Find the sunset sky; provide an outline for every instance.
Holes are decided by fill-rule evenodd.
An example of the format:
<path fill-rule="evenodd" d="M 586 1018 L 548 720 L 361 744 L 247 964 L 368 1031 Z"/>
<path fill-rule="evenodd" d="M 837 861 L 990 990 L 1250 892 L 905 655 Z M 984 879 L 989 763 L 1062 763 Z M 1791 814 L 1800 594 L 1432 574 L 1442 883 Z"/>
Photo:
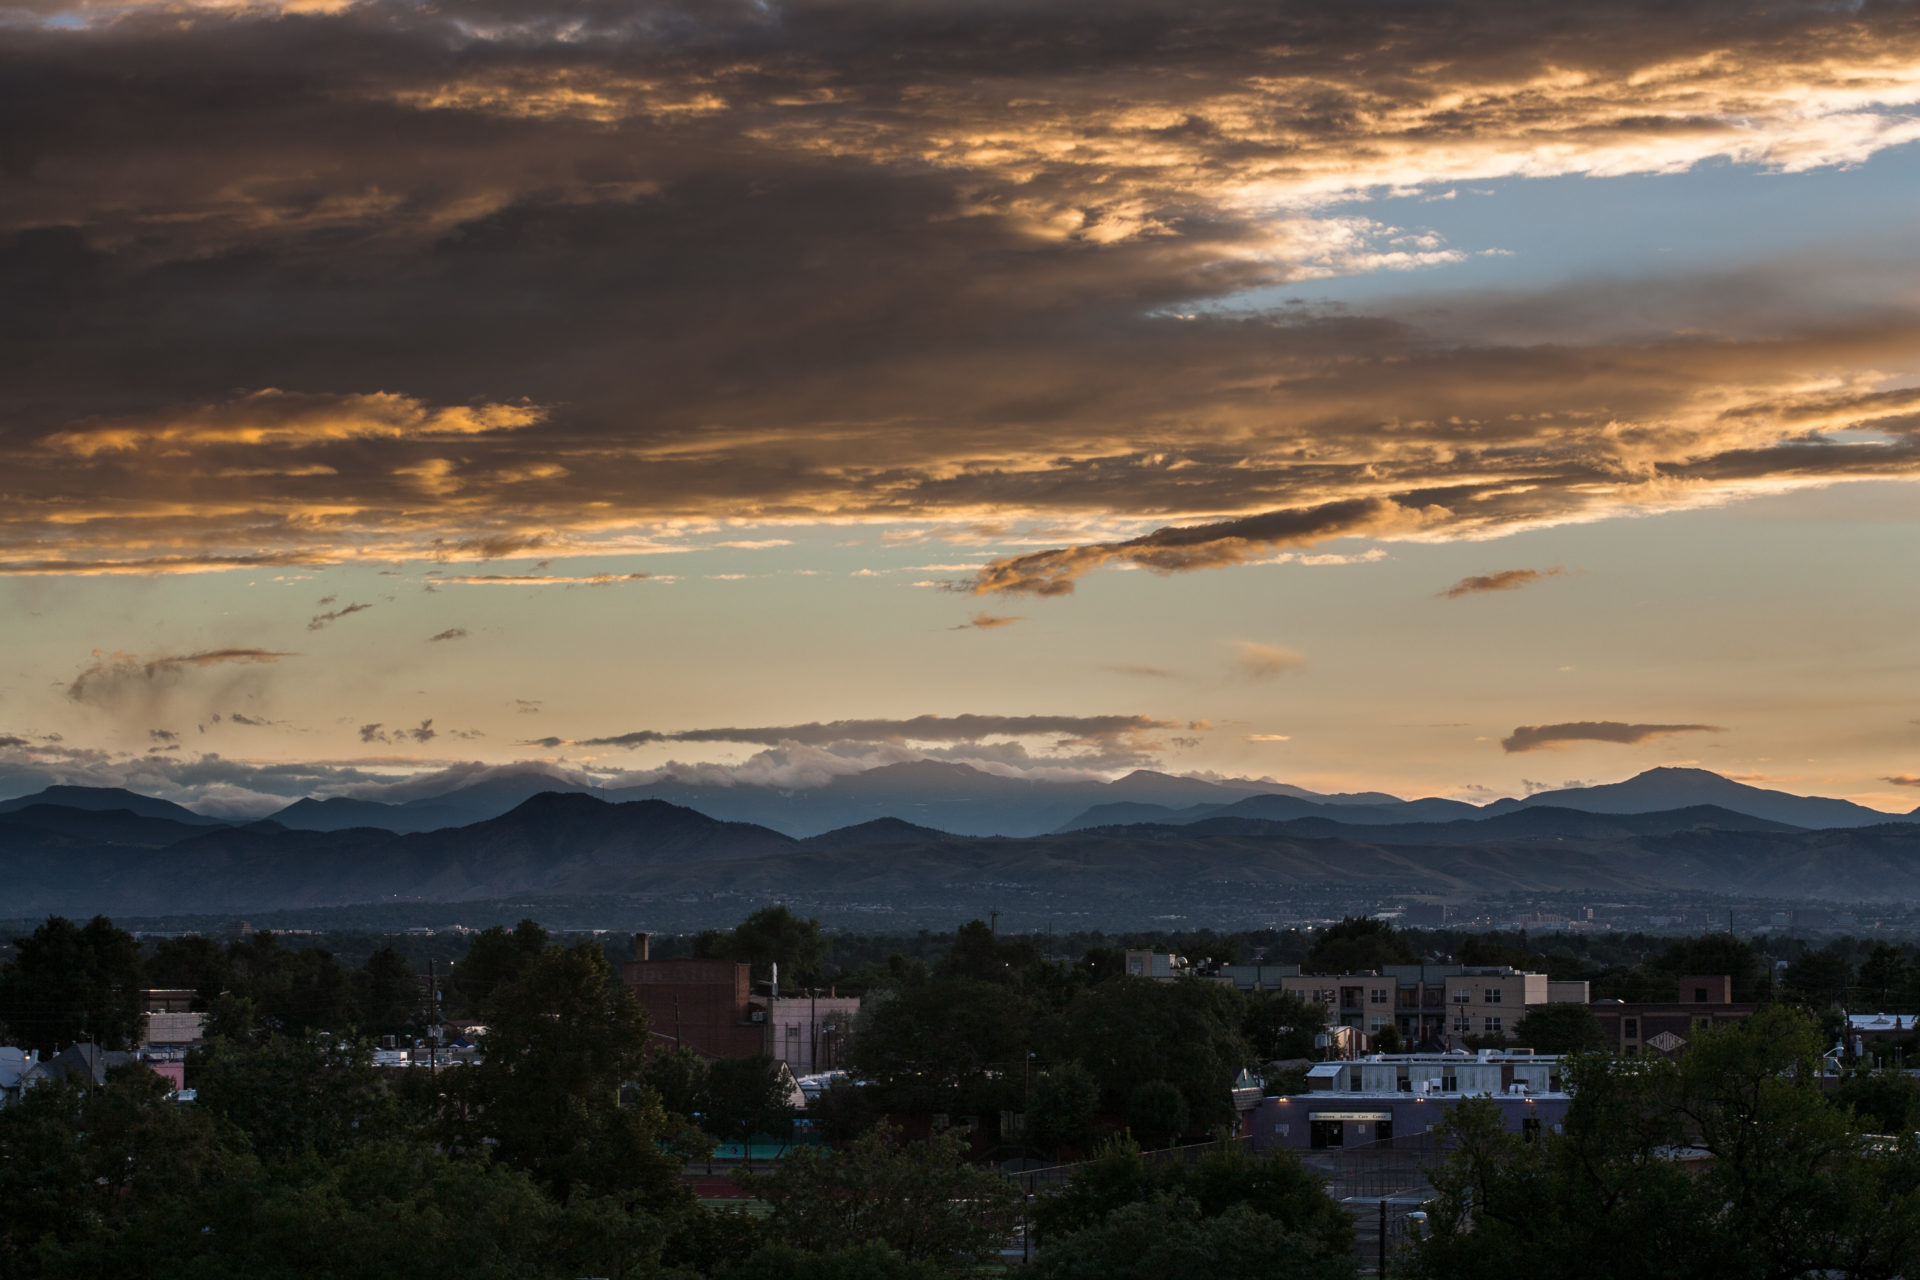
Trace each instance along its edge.
<path fill-rule="evenodd" d="M 921 755 L 1056 777 L 1150 769 L 1482 800 L 1675 763 L 1904 812 L 1920 804 L 1920 17 L 1912 5 L 769 2 L 147 4 L 0 0 L 0 573 L 8 661 L 0 669 L 0 795 L 59 781 L 109 783 L 250 812 L 308 793 L 394 795 L 392 781 L 534 760 L 625 783 L 662 769 L 796 784 Z"/>

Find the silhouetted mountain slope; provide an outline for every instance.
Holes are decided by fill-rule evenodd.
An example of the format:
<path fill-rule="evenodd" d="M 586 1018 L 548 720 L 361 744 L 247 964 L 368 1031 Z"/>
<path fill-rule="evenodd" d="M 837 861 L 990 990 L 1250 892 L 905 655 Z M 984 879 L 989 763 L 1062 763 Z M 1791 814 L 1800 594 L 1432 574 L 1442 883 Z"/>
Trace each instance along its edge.
<path fill-rule="evenodd" d="M 1629 816 L 1535 807 L 1468 822 L 1359 825 L 1316 817 L 1283 821 L 1231 816 L 1191 823 L 1134 825 L 1020 838 L 957 836 L 886 818 L 802 842 L 753 824 L 725 822 L 655 799 L 616 804 L 583 794 L 543 793 L 496 818 L 459 828 L 399 835 L 372 827 L 320 833 L 274 826 L 188 826 L 131 815 L 31 806 L 0 818 L 0 883 L 17 915 L 223 913 L 399 901 L 462 902 L 539 895 L 861 894 L 880 904 L 899 894 L 941 897 L 1015 890 L 1054 894 L 1061 902 L 1146 901 L 1213 885 L 1243 885 L 1251 893 L 1337 885 L 1446 895 L 1514 891 L 1677 891 L 1882 902 L 1920 897 L 1920 823 L 1805 831 L 1708 806 Z"/>
<path fill-rule="evenodd" d="M 1518 839 L 1618 840 L 1704 829 L 1733 832 L 1796 832 L 1802 829 L 1710 806 L 1699 806 L 1662 813 L 1609 815 L 1545 807 L 1515 811 L 1492 818 L 1435 823 L 1349 824 L 1318 817 L 1279 822 L 1235 817 L 1221 817 L 1163 827 L 1171 839 L 1181 832 L 1200 835 L 1234 832 L 1265 833 L 1280 837 L 1329 838 L 1385 844 L 1479 844 Z"/>
<path fill-rule="evenodd" d="M 1490 815 L 1517 808 L 1547 806 L 1601 813 L 1630 813 L 1660 811 L 1698 805 L 1716 805 L 1741 813 L 1806 828 L 1841 828 L 1882 824 L 1888 821 L 1888 814 L 1840 799 L 1801 796 L 1749 786 L 1704 769 L 1664 767 L 1646 771 L 1620 783 L 1537 793 L 1522 800 L 1502 800 L 1486 807 Z"/>
<path fill-rule="evenodd" d="M 801 841 L 804 846 L 811 848 L 851 848 L 887 845 L 961 842 L 978 838 L 957 835 L 911 824 L 895 818 L 881 818 L 865 823 L 824 833 Z"/>
<path fill-rule="evenodd" d="M 245 911 L 274 906 L 320 906 L 402 899 L 457 901 L 480 896 L 525 893 L 629 893 L 646 891 L 655 866 L 710 863 L 772 856 L 799 847 L 791 838 L 748 824 L 726 823 L 657 800 L 614 805 L 585 795 L 548 793 L 533 797 L 503 816 L 466 827 L 403 835 L 372 827 L 326 832 L 250 827 L 180 828 L 187 834 L 160 847 L 122 845 L 0 819 L 0 884 L 8 884 L 7 901 L 14 913 L 75 912 Z"/>
<path fill-rule="evenodd" d="M 126 809 L 108 810 L 86 809 L 54 804 L 33 804 L 0 813 L 0 832 L 30 828 L 52 835 L 99 843 L 161 848 L 203 832 L 205 824 L 192 824 L 161 817 L 144 816 Z"/>
<path fill-rule="evenodd" d="M 159 818 L 192 825 L 226 825 L 224 820 L 205 816 L 172 802 L 143 795 L 123 789 L 66 785 L 54 785 L 34 794 L 0 802 L 0 815 L 36 805 L 52 805 L 74 809 L 102 811 L 122 810 L 144 817 Z"/>

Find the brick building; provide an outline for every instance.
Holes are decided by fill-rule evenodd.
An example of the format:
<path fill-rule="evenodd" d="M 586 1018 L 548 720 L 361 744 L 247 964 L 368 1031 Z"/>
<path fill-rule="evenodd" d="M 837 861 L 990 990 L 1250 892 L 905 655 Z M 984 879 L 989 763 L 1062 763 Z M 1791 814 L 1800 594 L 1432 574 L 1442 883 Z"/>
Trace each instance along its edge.
<path fill-rule="evenodd" d="M 1677 984 L 1677 1000 L 1670 1003 L 1628 1003 L 1615 1000 L 1596 1001 L 1589 1006 L 1614 1052 L 1625 1055 L 1647 1053 L 1670 1057 L 1684 1050 L 1699 1027 L 1743 1020 L 1753 1014 L 1757 1005 L 1732 1001 L 1732 978 L 1726 975 L 1681 977 Z"/>
<path fill-rule="evenodd" d="M 766 1005 L 754 998 L 749 965 L 730 961 L 685 958 L 651 959 L 647 933 L 635 936 L 635 957 L 621 965 L 621 978 L 651 1016 L 651 1027 L 656 1044 L 684 1046 L 707 1058 L 740 1057 L 770 1051 Z"/>

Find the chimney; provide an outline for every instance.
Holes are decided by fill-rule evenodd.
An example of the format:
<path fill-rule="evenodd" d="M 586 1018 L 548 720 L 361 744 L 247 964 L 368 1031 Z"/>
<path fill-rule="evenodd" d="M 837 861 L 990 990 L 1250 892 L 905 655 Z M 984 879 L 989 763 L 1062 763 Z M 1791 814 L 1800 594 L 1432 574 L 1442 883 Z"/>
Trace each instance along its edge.
<path fill-rule="evenodd" d="M 646 932 L 636 932 L 633 939 L 634 960 L 639 961 L 648 961 L 650 957 L 650 934 Z"/>

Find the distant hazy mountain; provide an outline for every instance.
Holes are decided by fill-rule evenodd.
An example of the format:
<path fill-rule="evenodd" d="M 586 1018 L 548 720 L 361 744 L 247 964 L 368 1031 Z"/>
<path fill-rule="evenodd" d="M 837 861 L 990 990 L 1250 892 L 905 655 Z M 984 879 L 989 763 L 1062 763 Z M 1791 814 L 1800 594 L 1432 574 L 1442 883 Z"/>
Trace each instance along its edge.
<path fill-rule="evenodd" d="M 123 810 L 136 815 L 198 825 L 225 825 L 224 820 L 204 816 L 172 802 L 143 795 L 123 789 L 66 785 L 52 785 L 37 793 L 0 802 L 0 815 L 36 805 L 52 805 L 75 809 L 101 811 Z"/>
<path fill-rule="evenodd" d="M 1649 770 L 1620 783 L 1536 793 L 1521 800 L 1502 800 L 1486 807 L 1487 814 L 1498 814 L 1515 808 L 1546 806 L 1605 813 L 1651 812 L 1697 805 L 1714 805 L 1749 815 L 1806 828 L 1841 828 L 1879 825 L 1894 819 L 1889 814 L 1839 799 L 1801 796 L 1745 785 L 1704 769 L 1666 767 Z"/>
<path fill-rule="evenodd" d="M 221 914 L 353 904 L 635 897 L 698 904 L 721 923 L 746 903 L 793 895 L 859 900 L 881 910 L 906 896 L 968 912 L 1018 893 L 1084 919 L 1154 910 L 1201 893 L 1244 904 L 1338 884 L 1381 892 L 1481 895 L 1491 892 L 1734 892 L 1757 897 L 1877 901 L 1920 898 L 1920 823 L 1807 831 L 1709 806 L 1649 814 L 1602 814 L 1527 805 L 1482 820 L 1364 825 L 1315 817 L 1282 821 L 1226 815 L 1193 823 L 1136 825 L 1022 838 L 958 836 L 887 818 L 802 841 L 754 824 L 725 822 L 656 799 L 615 804 L 583 794 L 543 793 L 484 823 L 402 835 L 373 827 L 319 833 L 262 822 L 242 827 L 183 824 L 131 814 L 36 805 L 0 816 L 0 880 L 13 915 Z"/>
<path fill-rule="evenodd" d="M 561 792 L 592 792 L 588 789 L 536 769 L 503 774 L 430 797 L 399 803 L 389 803 L 338 797 L 321 800 L 303 799 L 271 815 L 272 819 L 293 830 L 333 831 L 359 827 L 378 827 L 398 833 L 418 833 L 468 825 L 504 815 L 537 794 Z"/>
<path fill-rule="evenodd" d="M 1284 821 L 1317 817 L 1339 824 L 1368 824 L 1447 821 L 1485 817 L 1482 809 L 1463 802 L 1434 798 L 1406 802 L 1385 795 L 1378 801 L 1366 804 L 1349 797 L 1306 798 L 1290 795 L 1268 794 L 1252 796 L 1229 804 L 1205 804 L 1179 808 L 1138 804 L 1105 804 L 1089 808 L 1056 829 L 1064 831 L 1137 823 L 1184 825 L 1223 817 Z"/>
<path fill-rule="evenodd" d="M 556 790 L 591 794 L 615 803 L 652 798 L 694 809 L 720 819 L 760 824 L 799 838 L 888 818 L 967 835 L 1025 835 L 1047 830 L 1092 805 L 1115 799 L 1144 799 L 1185 804 L 1231 802 L 1277 786 L 1258 783 L 1224 784 L 1141 771 L 1114 781 L 1052 782 L 994 775 L 965 765 L 924 761 L 884 766 L 808 788 L 686 783 L 671 778 L 643 786 L 595 791 L 536 770 L 499 776 L 433 797 L 396 804 L 344 798 L 301 800 L 271 816 L 293 829 L 326 831 L 373 825 L 404 834 L 474 823 L 502 815 L 533 795 Z"/>
<path fill-rule="evenodd" d="M 671 780 L 603 793 L 610 799 L 658 798 L 732 820 L 753 822 L 796 836 L 806 837 L 887 817 L 954 834 L 1024 836 L 1049 831 L 1093 805 L 1119 801 L 1144 801 L 1160 804 L 1230 803 L 1262 792 L 1279 790 L 1277 783 L 1211 782 L 1140 770 L 1114 781 L 1055 781 L 1001 776 L 962 764 L 916 760 L 834 778 L 820 787 L 787 790 L 749 785 L 722 786 L 689 784 Z"/>
<path fill-rule="evenodd" d="M 1800 796 L 1748 786 L 1701 769 L 1653 768 L 1621 783 L 1537 793 L 1524 799 L 1501 800 L 1483 807 L 1437 798 L 1362 804 L 1349 797 L 1304 798 L 1277 794 L 1258 795 L 1229 804 L 1205 804 L 1176 808 L 1164 805 L 1108 804 L 1091 807 L 1057 828 L 1066 831 L 1134 823 L 1186 825 L 1222 817 L 1257 818 L 1277 821 L 1316 818 L 1347 825 L 1389 825 L 1490 819 L 1519 810 L 1545 808 L 1609 814 L 1655 814 L 1706 806 L 1803 829 L 1847 828 L 1875 825 L 1895 820 L 1894 816 L 1843 800 Z"/>

